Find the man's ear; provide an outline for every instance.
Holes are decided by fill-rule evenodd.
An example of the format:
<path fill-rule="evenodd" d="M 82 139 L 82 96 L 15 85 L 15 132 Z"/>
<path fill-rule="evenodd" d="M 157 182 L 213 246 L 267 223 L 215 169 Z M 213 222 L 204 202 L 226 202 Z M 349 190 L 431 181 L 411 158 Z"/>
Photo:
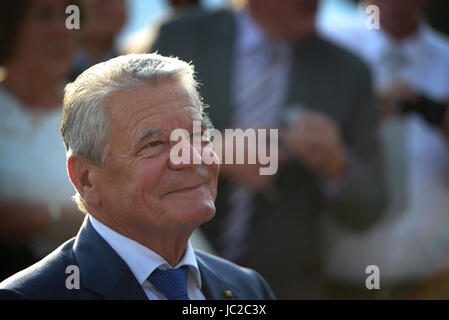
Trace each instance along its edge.
<path fill-rule="evenodd" d="M 76 189 L 87 205 L 94 206 L 99 206 L 101 199 L 98 188 L 98 184 L 96 180 L 98 168 L 93 165 L 86 160 L 82 157 L 75 155 L 70 155 L 67 161 L 67 165 L 69 177 L 72 183 Z"/>

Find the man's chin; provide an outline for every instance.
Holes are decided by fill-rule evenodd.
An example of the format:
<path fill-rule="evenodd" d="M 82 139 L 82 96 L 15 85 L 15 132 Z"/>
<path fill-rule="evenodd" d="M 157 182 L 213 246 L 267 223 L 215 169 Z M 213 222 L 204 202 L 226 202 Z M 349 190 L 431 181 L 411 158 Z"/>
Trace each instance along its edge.
<path fill-rule="evenodd" d="M 169 210 L 175 213 L 179 218 L 182 222 L 186 224 L 190 224 L 198 226 L 212 219 L 215 215 L 215 211 L 216 211 L 214 202 L 211 200 L 206 200 L 199 203 L 197 202 L 193 204 L 191 203 L 175 203 L 176 207 Z"/>
<path fill-rule="evenodd" d="M 200 221 L 200 224 L 204 223 L 212 219 L 215 215 L 216 210 L 214 202 L 211 200 L 203 202 L 194 214 L 194 215 L 198 217 L 198 221 Z"/>

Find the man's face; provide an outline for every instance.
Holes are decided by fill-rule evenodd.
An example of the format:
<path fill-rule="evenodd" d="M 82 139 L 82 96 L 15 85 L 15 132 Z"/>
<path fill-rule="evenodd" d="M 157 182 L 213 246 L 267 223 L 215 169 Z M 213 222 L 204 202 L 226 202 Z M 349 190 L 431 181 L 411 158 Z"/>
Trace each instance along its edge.
<path fill-rule="evenodd" d="M 84 26 L 82 28 L 85 35 L 94 39 L 113 39 L 120 31 L 126 23 L 127 19 L 127 3 L 123 0 L 90 0 L 86 2 L 87 19 Z"/>
<path fill-rule="evenodd" d="M 306 37 L 315 32 L 315 18 L 317 13 L 319 0 L 284 0 L 280 1 L 276 0 L 249 0 L 248 4 L 251 12 L 268 35 L 274 38 L 291 42 L 299 40 Z"/>
<path fill-rule="evenodd" d="M 192 124 L 194 120 L 203 121 L 202 116 L 183 85 L 175 81 L 168 80 L 156 85 L 146 85 L 136 89 L 122 90 L 113 94 L 107 98 L 104 105 L 111 121 L 108 152 L 105 166 L 96 170 L 95 179 L 99 188 L 102 216 L 121 228 L 121 232 L 130 237 L 134 233 L 182 231 L 192 230 L 214 216 L 218 168 L 218 164 L 173 164 L 170 160 L 170 149 L 176 142 L 170 144 L 170 134 L 174 129 L 181 128 L 192 134 Z M 213 152 L 211 143 L 207 141 L 202 143 L 203 152 Z M 191 156 L 200 157 L 202 151 L 196 149 L 191 145 Z"/>

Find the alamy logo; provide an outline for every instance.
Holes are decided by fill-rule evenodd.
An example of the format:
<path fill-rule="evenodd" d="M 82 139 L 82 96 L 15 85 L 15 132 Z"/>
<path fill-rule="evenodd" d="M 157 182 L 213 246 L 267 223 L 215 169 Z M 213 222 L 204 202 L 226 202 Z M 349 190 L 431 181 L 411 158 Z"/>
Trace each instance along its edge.
<path fill-rule="evenodd" d="M 79 289 L 80 289 L 80 274 L 79 267 L 75 265 L 68 265 L 66 268 L 65 273 L 70 275 L 66 278 L 65 285 L 68 290 Z"/>
<path fill-rule="evenodd" d="M 80 29 L 80 10 L 78 6 L 74 5 L 70 5 L 66 7 L 65 13 L 70 15 L 66 18 L 65 24 L 67 29 L 71 30 L 76 29 Z"/>
<path fill-rule="evenodd" d="M 195 164 L 205 163 L 210 166 L 212 163 L 229 164 L 245 164 L 245 156 L 248 158 L 246 164 L 260 164 L 259 175 L 274 175 L 278 169 L 278 130 L 276 129 L 269 129 L 257 129 L 249 128 L 244 131 L 240 128 L 224 130 L 224 138 L 220 131 L 215 129 L 210 129 L 202 134 L 200 121 L 193 121 L 193 141 L 191 141 L 189 133 L 187 130 L 179 128 L 172 131 L 170 137 L 170 141 L 177 142 L 170 151 L 170 160 L 175 164 L 190 164 L 190 160 Z M 202 142 L 214 141 L 214 147 L 218 152 L 217 157 L 206 148 L 201 148 Z M 191 160 L 192 151 L 191 144 L 199 155 Z M 224 157 L 220 153 L 223 149 Z M 245 146 L 247 141 L 247 149 Z"/>
<path fill-rule="evenodd" d="M 374 5 L 369 5 L 365 8 L 365 12 L 368 16 L 365 22 L 366 29 L 367 28 L 371 30 L 372 29 L 380 29 L 380 10 L 378 6 Z"/>
<path fill-rule="evenodd" d="M 366 267 L 365 273 L 370 275 L 366 278 L 365 285 L 368 290 L 376 289 L 380 289 L 380 270 L 378 266 L 374 265 L 370 265 Z"/>

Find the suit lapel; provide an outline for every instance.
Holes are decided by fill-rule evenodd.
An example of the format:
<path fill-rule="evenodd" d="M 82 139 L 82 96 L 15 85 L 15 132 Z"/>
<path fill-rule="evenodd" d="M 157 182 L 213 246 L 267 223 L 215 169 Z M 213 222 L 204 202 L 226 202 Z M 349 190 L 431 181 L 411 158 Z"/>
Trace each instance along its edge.
<path fill-rule="evenodd" d="M 87 216 L 76 238 L 73 251 L 80 271 L 80 276 L 81 286 L 86 289 L 94 292 L 106 299 L 130 299 L 141 300 L 147 298 L 142 288 L 126 264 L 106 242 L 93 228 Z"/>
<path fill-rule="evenodd" d="M 294 105 L 306 103 L 310 99 L 313 94 L 310 83 L 311 79 L 315 74 L 314 70 L 310 70 L 309 61 L 310 63 L 309 55 L 314 54 L 314 50 L 310 50 L 309 47 L 314 45 L 315 39 L 316 38 L 312 37 L 295 44 L 293 47 L 293 53 L 292 64 L 289 76 L 289 88 L 284 106 L 287 107 Z M 307 105 L 303 107 L 313 107 L 313 105 Z"/>
<path fill-rule="evenodd" d="M 290 86 L 288 91 L 287 100 L 285 107 L 297 106 L 325 113 L 333 118 L 339 123 L 343 125 L 345 118 L 345 111 L 347 108 L 347 99 L 344 94 L 349 90 L 343 90 L 346 77 L 339 64 L 334 59 L 340 54 L 333 52 L 336 50 L 328 42 L 317 35 L 313 35 L 295 44 L 293 48 L 293 63 L 290 74 Z"/>
<path fill-rule="evenodd" d="M 203 85 L 200 89 L 205 102 L 212 108 L 204 110 L 211 115 L 211 117 L 214 121 L 214 126 L 218 129 L 228 128 L 231 121 L 232 95 L 232 87 L 234 72 L 234 52 L 236 32 L 235 19 L 234 15 L 228 12 L 224 12 L 220 15 L 218 15 L 211 25 L 205 27 L 204 30 L 198 31 L 199 37 L 201 40 L 199 44 L 202 48 L 197 64 L 199 72 L 199 77 Z"/>
<path fill-rule="evenodd" d="M 245 298 L 240 288 L 235 285 L 227 280 L 228 279 L 219 275 L 219 270 L 210 264 L 207 260 L 204 255 L 195 251 L 196 253 L 197 261 L 201 276 L 202 282 L 202 291 L 204 295 L 207 300 L 224 300 L 243 299 Z"/>
<path fill-rule="evenodd" d="M 147 296 L 127 265 L 94 229 L 87 216 L 75 240 L 73 252 L 78 266 L 80 270 L 80 279 L 82 288 L 93 292 L 106 299 L 143 300 L 147 300 Z M 227 278 L 220 276 L 219 271 L 210 262 L 205 255 L 195 250 L 202 281 L 202 291 L 207 300 L 215 300 L 244 299 L 244 296 L 239 287 L 227 280 Z"/>

